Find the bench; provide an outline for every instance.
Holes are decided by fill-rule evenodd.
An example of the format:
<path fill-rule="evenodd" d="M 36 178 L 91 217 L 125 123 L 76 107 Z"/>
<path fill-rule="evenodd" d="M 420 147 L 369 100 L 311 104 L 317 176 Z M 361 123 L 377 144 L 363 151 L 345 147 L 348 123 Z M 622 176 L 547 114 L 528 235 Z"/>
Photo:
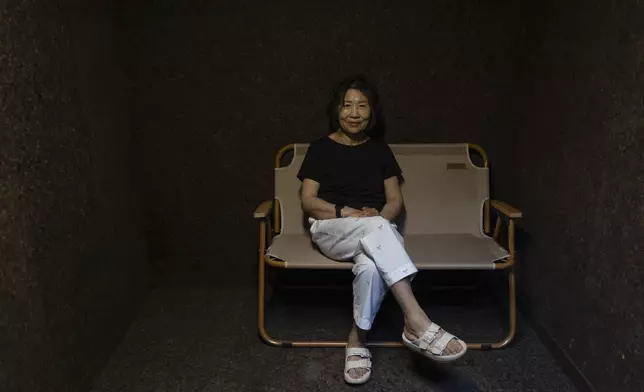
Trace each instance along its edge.
<path fill-rule="evenodd" d="M 515 262 L 515 220 L 522 217 L 522 213 L 506 203 L 489 199 L 489 171 L 487 157 L 483 149 L 476 145 L 463 143 L 459 144 L 389 144 L 403 172 L 402 191 L 406 208 L 395 222 L 405 239 L 404 246 L 420 273 L 424 270 L 483 270 L 498 271 L 507 275 L 508 289 L 508 333 L 500 342 L 468 343 L 469 349 L 496 349 L 505 347 L 513 340 L 516 330 L 516 303 L 514 266 Z M 309 144 L 293 144 L 284 147 L 277 153 L 274 172 L 274 197 L 261 203 L 254 212 L 254 218 L 259 221 L 259 298 L 258 323 L 260 337 L 268 344 L 281 347 L 345 347 L 347 341 L 281 341 L 270 336 L 265 327 L 266 268 L 313 270 L 351 270 L 352 262 L 339 262 L 327 258 L 314 247 L 309 235 L 306 219 L 301 208 L 299 193 L 302 185 L 296 176 L 308 148 Z M 402 342 L 367 342 L 370 347 L 403 347 Z M 500 245 L 499 238 L 504 221 L 507 225 L 506 247 Z M 492 209 L 496 212 L 496 223 L 493 232 L 490 226 Z M 478 154 L 481 164 L 474 165 L 471 154 L 472 150 Z M 293 157 L 285 167 L 281 163 L 286 154 Z"/>

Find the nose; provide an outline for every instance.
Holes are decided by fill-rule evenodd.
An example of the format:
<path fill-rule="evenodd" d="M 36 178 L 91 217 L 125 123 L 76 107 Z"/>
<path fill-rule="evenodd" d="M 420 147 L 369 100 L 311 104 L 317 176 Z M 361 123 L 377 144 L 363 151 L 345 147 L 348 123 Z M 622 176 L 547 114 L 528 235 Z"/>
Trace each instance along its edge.
<path fill-rule="evenodd" d="M 351 108 L 350 116 L 354 118 L 358 118 L 359 117 L 359 113 L 357 105 L 352 105 Z"/>

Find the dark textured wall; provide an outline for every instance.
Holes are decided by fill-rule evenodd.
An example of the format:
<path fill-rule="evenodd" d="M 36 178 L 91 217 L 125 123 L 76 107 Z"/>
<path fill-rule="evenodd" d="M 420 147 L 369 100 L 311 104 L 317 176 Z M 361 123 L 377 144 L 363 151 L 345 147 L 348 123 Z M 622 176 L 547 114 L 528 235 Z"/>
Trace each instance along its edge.
<path fill-rule="evenodd" d="M 515 69 L 513 55 L 518 39 L 514 22 L 517 6 L 511 2 L 457 2 L 447 0 L 404 6 L 384 1 L 345 2 L 337 1 L 315 2 L 190 2 L 168 1 L 148 7 L 137 19 L 146 29 L 132 41 L 138 44 L 139 68 L 133 71 L 138 82 L 137 128 L 145 153 L 147 223 L 150 247 L 157 271 L 168 271 L 173 280 L 182 275 L 197 276 L 214 284 L 255 284 L 257 227 L 250 217 L 257 203 L 272 196 L 272 164 L 276 151 L 288 143 L 309 141 L 327 132 L 324 108 L 332 84 L 340 78 L 355 72 L 367 73 L 379 86 L 387 121 L 389 142 L 476 142 L 489 149 L 493 160 L 501 151 L 495 149 L 495 135 L 500 125 L 500 109 L 505 103 Z"/>
<path fill-rule="evenodd" d="M 644 143 L 644 17 L 644 4 L 634 0 L 607 1 L 598 2 L 558 1 L 543 2 L 527 10 L 525 20 L 532 20 L 523 53 L 518 56 L 522 72 L 513 94 L 516 105 L 510 109 L 513 137 L 504 139 L 508 150 L 514 151 L 515 175 L 501 186 L 504 194 L 524 211 L 519 283 L 534 307 L 536 314 L 564 350 L 599 391 L 644 391 L 644 338 L 642 334 L 644 309 L 644 251 L 644 164 L 642 158 Z"/>
<path fill-rule="evenodd" d="M 145 252 L 133 167 L 131 134 L 126 91 L 114 22 L 115 10 L 102 1 L 77 1 L 26 0 L 0 2 L 0 391 L 74 391 L 87 384 L 125 332 L 146 289 Z"/>

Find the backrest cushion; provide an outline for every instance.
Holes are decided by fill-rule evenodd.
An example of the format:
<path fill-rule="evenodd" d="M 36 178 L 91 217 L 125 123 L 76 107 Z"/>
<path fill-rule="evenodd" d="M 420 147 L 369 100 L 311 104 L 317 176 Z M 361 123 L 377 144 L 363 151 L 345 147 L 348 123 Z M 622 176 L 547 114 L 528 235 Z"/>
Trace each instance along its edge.
<path fill-rule="evenodd" d="M 396 222 L 404 234 L 461 234 L 468 233 L 478 236 L 482 235 L 482 220 L 483 206 L 489 195 L 489 169 L 476 166 L 471 162 L 468 144 L 389 144 L 403 172 L 404 181 L 402 189 L 406 209 Z M 299 192 L 302 184 L 296 176 L 300 168 L 309 145 L 305 144 L 295 144 L 292 159 L 289 165 L 275 169 L 275 198 L 280 201 L 281 212 L 282 234 L 306 234 L 308 225 L 301 209 Z"/>

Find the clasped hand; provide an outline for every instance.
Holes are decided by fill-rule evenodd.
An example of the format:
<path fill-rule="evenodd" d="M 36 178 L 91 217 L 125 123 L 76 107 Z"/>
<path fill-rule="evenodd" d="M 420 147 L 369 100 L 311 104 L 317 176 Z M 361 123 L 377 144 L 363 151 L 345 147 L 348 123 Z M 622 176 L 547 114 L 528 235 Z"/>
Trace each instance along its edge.
<path fill-rule="evenodd" d="M 363 207 L 362 210 L 355 209 L 350 207 L 344 207 L 343 211 L 343 215 L 346 217 L 371 217 L 378 216 L 381 214 L 380 213 L 377 209 L 373 208 Z"/>

